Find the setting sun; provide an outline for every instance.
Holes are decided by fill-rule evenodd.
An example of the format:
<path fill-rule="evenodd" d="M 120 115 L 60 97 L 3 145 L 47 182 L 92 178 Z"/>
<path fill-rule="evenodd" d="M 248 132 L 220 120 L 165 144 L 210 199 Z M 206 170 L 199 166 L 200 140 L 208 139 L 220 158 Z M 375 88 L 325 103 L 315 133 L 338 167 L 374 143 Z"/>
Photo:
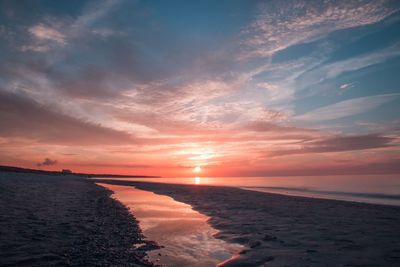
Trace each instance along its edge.
<path fill-rule="evenodd" d="M 197 166 L 192 170 L 197 173 L 201 172 L 201 167 L 199 166 Z"/>

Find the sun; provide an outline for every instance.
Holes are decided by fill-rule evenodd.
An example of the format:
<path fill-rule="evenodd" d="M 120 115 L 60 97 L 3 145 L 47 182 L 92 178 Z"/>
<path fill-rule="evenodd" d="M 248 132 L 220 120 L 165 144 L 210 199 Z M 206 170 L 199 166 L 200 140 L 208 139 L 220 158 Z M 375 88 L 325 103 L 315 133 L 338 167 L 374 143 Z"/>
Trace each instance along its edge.
<path fill-rule="evenodd" d="M 201 167 L 199 166 L 197 166 L 192 170 L 197 173 L 201 172 Z"/>

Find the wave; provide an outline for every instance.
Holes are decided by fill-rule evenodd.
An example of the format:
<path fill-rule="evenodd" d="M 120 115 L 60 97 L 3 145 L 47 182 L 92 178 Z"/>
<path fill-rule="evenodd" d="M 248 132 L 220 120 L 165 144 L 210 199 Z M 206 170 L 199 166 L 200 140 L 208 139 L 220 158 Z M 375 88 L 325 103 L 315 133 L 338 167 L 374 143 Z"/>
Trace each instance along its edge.
<path fill-rule="evenodd" d="M 354 192 L 332 191 L 322 190 L 300 187 L 296 188 L 290 187 L 272 187 L 262 186 L 259 186 L 255 187 L 243 187 L 241 188 L 253 190 L 259 189 L 258 190 L 262 189 L 269 190 L 282 190 L 294 192 L 314 193 L 318 194 L 333 195 L 345 196 L 363 198 L 383 199 L 400 200 L 400 194 L 394 194 L 372 193 Z"/>

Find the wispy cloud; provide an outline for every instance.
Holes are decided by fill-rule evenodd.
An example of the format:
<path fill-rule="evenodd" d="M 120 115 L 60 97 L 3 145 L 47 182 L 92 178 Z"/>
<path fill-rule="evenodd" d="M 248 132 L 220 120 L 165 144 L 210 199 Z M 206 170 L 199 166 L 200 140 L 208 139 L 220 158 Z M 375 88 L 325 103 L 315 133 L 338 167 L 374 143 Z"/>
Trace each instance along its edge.
<path fill-rule="evenodd" d="M 106 38 L 117 34 L 121 34 L 121 32 L 105 28 L 96 28 L 92 29 L 92 25 L 98 20 L 100 19 L 113 9 L 117 4 L 121 2 L 120 0 L 107 0 L 96 4 L 92 3 L 87 6 L 82 13 L 76 20 L 72 21 L 70 19 L 66 19 L 51 17 L 46 17 L 40 22 L 28 28 L 28 32 L 32 35 L 33 40 L 21 46 L 20 50 L 24 52 L 30 51 L 37 52 L 46 52 L 52 49 L 62 47 L 69 43 L 72 39 L 75 41 L 88 34 L 98 35 L 103 38 Z"/>
<path fill-rule="evenodd" d="M 242 56 L 246 58 L 260 56 L 269 56 L 276 52 L 284 49 L 290 46 L 317 39 L 330 33 L 337 30 L 362 26 L 374 23 L 381 20 L 396 11 L 387 6 L 390 1 L 380 0 L 378 1 L 303 1 L 298 1 L 295 3 L 287 1 L 274 1 L 266 3 L 260 7 L 260 13 L 252 24 L 243 33 L 244 36 L 250 36 L 243 43 L 245 49 Z"/>
<path fill-rule="evenodd" d="M 84 29 L 89 27 L 98 20 L 105 16 L 106 15 L 114 8 L 123 1 L 121 0 L 104 0 L 106 1 L 97 2 L 93 2 L 86 6 L 82 13 L 77 19 L 76 21 L 72 23 L 71 30 L 75 32 L 75 33 L 80 32 Z"/>
<path fill-rule="evenodd" d="M 56 42 L 63 45 L 66 41 L 65 42 L 66 37 L 64 34 L 54 28 L 50 27 L 41 23 L 39 24 L 34 26 L 29 29 L 29 32 L 36 38 L 40 40 L 47 40 Z"/>
<path fill-rule="evenodd" d="M 19 50 L 23 52 L 47 52 L 52 49 L 66 45 L 67 41 L 67 34 L 63 33 L 58 29 L 61 24 L 56 24 L 52 25 L 43 23 L 39 23 L 34 25 L 28 29 L 30 35 L 29 42 L 20 46 Z"/>
<path fill-rule="evenodd" d="M 333 63 L 323 65 L 305 74 L 300 78 L 305 82 L 309 81 L 308 84 L 313 84 L 318 82 L 322 80 L 326 80 L 335 78 L 342 74 L 349 72 L 358 70 L 377 64 L 384 62 L 387 60 L 400 56 L 400 42 L 393 45 L 382 49 L 377 51 L 343 60 L 337 61 Z"/>
<path fill-rule="evenodd" d="M 344 83 L 346 84 L 342 84 L 340 87 L 340 89 L 345 90 L 347 90 L 353 87 L 354 87 L 354 83 Z"/>
<path fill-rule="evenodd" d="M 369 111 L 382 105 L 386 103 L 394 100 L 400 96 L 400 93 L 393 94 L 377 95 L 373 96 L 361 97 L 347 100 L 323 107 L 315 109 L 306 113 L 292 117 L 294 121 L 311 121 L 316 122 L 321 121 L 332 120 L 351 116 L 363 113 Z"/>
<path fill-rule="evenodd" d="M 317 153 L 322 153 L 339 152 L 360 150 L 364 150 L 378 148 L 383 148 L 391 146 L 396 146 L 390 143 L 395 140 L 395 138 L 377 135 L 360 135 L 358 136 L 336 136 L 318 140 L 307 141 L 301 144 L 301 147 L 297 149 L 291 149 L 287 150 L 283 149 L 270 153 L 270 156 L 278 156 L 298 154 Z"/>
<path fill-rule="evenodd" d="M 112 145 L 131 144 L 135 143 L 134 138 L 129 134 L 92 123 L 83 121 L 65 114 L 58 113 L 50 108 L 42 106 L 33 100 L 20 95 L 0 91 L 0 110 L 3 110 L 0 114 L 0 135 L 10 138 L 19 138 L 45 144 L 63 144 L 87 146 L 100 144 L 107 145 Z"/>

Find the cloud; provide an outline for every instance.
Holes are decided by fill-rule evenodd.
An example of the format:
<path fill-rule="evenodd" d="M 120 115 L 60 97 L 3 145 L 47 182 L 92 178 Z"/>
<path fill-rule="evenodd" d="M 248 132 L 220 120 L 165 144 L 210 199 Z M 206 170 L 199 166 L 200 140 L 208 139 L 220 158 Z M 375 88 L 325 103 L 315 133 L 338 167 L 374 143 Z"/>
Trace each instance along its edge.
<path fill-rule="evenodd" d="M 29 51 L 38 52 L 46 52 L 50 50 L 50 46 L 46 45 L 35 44 L 37 45 L 31 44 L 33 45 L 23 45 L 20 47 L 20 51 L 25 52 Z"/>
<path fill-rule="evenodd" d="M 50 27 L 41 23 L 39 24 L 34 26 L 29 29 L 29 32 L 37 39 L 46 41 L 47 40 L 56 42 L 62 45 L 66 44 L 66 36 L 62 33 L 54 28 Z"/>
<path fill-rule="evenodd" d="M 37 163 L 38 168 L 39 167 L 44 166 L 49 166 L 56 165 L 58 163 L 57 160 L 52 160 L 48 158 L 45 158 L 43 162 Z"/>
<path fill-rule="evenodd" d="M 75 34 L 77 34 L 83 31 L 87 28 L 92 25 L 98 20 L 105 16 L 114 8 L 120 3 L 121 3 L 121 0 L 104 0 L 106 1 L 97 2 L 93 2 L 87 5 L 86 7 L 81 14 L 72 25 L 71 29 L 73 30 Z"/>
<path fill-rule="evenodd" d="M 340 87 L 340 89 L 345 90 L 347 90 L 353 87 L 354 87 L 354 83 L 344 83 L 346 84 L 342 84 Z"/>
<path fill-rule="evenodd" d="M 121 31 L 115 31 L 106 28 L 90 29 L 95 22 L 108 14 L 109 11 L 121 1 L 119 0 L 106 0 L 95 4 L 93 3 L 86 5 L 81 15 L 74 20 L 68 18 L 58 17 L 50 17 L 46 16 L 44 20 L 28 28 L 28 31 L 33 38 L 30 42 L 20 46 L 19 50 L 25 52 L 31 51 L 36 52 L 47 52 L 53 49 L 65 46 L 69 41 L 73 40 L 73 43 L 80 42 L 89 35 L 99 36 L 104 39 L 116 35 L 120 35 Z"/>
<path fill-rule="evenodd" d="M 29 139 L 36 142 L 47 144 L 70 145 L 86 146 L 97 145 L 110 145 L 135 144 L 134 138 L 127 133 L 80 120 L 57 112 L 54 108 L 41 106 L 36 102 L 21 95 L 0 91 L 0 136 L 11 138 L 20 138 Z"/>
<path fill-rule="evenodd" d="M 155 167 L 155 166 L 144 164 L 133 164 L 125 163 L 127 164 L 115 163 L 93 163 L 87 162 L 89 163 L 73 163 L 70 165 L 75 166 L 96 167 L 100 167 L 119 168 L 138 169 L 150 168 Z"/>
<path fill-rule="evenodd" d="M 290 126 L 284 126 L 273 123 L 261 121 L 254 121 L 256 122 L 249 123 L 246 127 L 245 129 L 258 132 L 267 132 L 294 133 L 292 132 L 299 133 L 316 133 L 317 131 L 318 130 L 311 129 L 301 128 Z"/>
<path fill-rule="evenodd" d="M 99 36 L 103 38 L 108 38 L 114 36 L 120 36 L 125 34 L 121 31 L 118 31 L 106 28 L 98 28 L 100 29 L 96 29 L 92 30 L 92 33 Z"/>
<path fill-rule="evenodd" d="M 236 77 L 229 79 L 225 77 L 215 77 L 212 79 L 181 81 L 171 83 L 167 81 L 162 83 L 149 84 L 146 86 L 140 87 L 124 92 L 122 97 L 117 98 L 119 105 L 116 107 L 109 108 L 115 118 L 125 122 L 138 124 L 155 129 L 163 133 L 172 133 L 179 134 L 192 133 L 203 134 L 224 124 L 232 123 L 239 119 L 243 115 L 253 113 L 255 104 L 251 102 L 242 103 L 228 102 L 220 100 L 239 90 L 244 81 L 240 78 Z M 264 116 L 278 116 L 278 114 L 264 112 Z"/>
<path fill-rule="evenodd" d="M 298 149 L 281 150 L 270 153 L 270 156 L 278 156 L 298 154 L 317 153 L 342 152 L 347 151 L 364 150 L 368 149 L 381 148 L 393 146 L 392 142 L 396 140 L 396 138 L 370 134 L 372 135 L 345 136 L 338 136 L 326 138 L 318 140 L 307 141 L 302 143 L 300 148 Z"/>
<path fill-rule="evenodd" d="M 349 90 L 355 86 L 354 83 L 345 83 L 339 86 L 340 91 L 337 93 L 340 95 L 342 95 Z"/>
<path fill-rule="evenodd" d="M 335 78 L 344 73 L 355 71 L 377 64 L 381 63 L 389 59 L 396 57 L 400 55 L 400 43 L 396 43 L 393 45 L 380 50 L 363 55 L 344 60 L 339 61 L 321 66 L 305 74 L 302 78 L 304 81 L 310 80 L 309 84 L 310 83 L 314 83 L 322 80 Z"/>
<path fill-rule="evenodd" d="M 344 75 L 353 73 L 358 74 L 363 74 L 362 70 L 373 65 L 382 64 L 381 67 L 387 61 L 395 58 L 400 55 L 400 42 L 395 44 L 372 52 L 354 56 L 344 60 L 334 61 L 334 58 L 329 58 L 327 51 L 324 56 L 322 55 L 304 56 L 288 62 L 274 64 L 276 70 L 270 71 L 264 74 L 272 85 L 278 90 L 271 90 L 271 87 L 268 88 L 268 92 L 275 92 L 276 98 L 273 94 L 272 100 L 281 98 L 283 100 L 281 103 L 285 103 L 284 101 L 295 102 L 299 98 L 303 98 L 318 96 L 320 97 L 326 95 L 332 88 L 337 86 L 337 82 Z M 350 83 L 346 85 L 341 85 L 347 88 L 341 90 L 338 95 L 342 95 L 347 90 L 353 87 L 355 83 Z"/>
<path fill-rule="evenodd" d="M 91 66 L 79 68 L 77 72 L 68 74 L 60 73 L 56 73 L 59 89 L 64 94 L 76 99 L 113 99 L 129 87 L 132 83 L 125 77 L 108 70 Z"/>
<path fill-rule="evenodd" d="M 19 47 L 18 49 L 23 52 L 33 52 L 42 53 L 47 52 L 58 47 L 64 47 L 67 43 L 67 36 L 65 32 L 61 32 L 61 28 L 65 30 L 65 25 L 55 20 L 44 23 L 39 23 L 30 27 L 28 31 L 30 35 L 29 41 Z"/>
<path fill-rule="evenodd" d="M 392 94 L 388 94 L 371 96 L 355 98 L 347 100 L 323 107 L 315 109 L 309 112 L 299 115 L 293 117 L 293 120 L 298 121 L 305 121 L 318 122 L 322 121 L 338 119 L 355 115 L 364 113 L 396 99 L 396 98 L 400 96 L 400 93 L 396 93 Z"/>
<path fill-rule="evenodd" d="M 227 175 L 238 176 L 253 176 L 257 177 L 276 176 L 302 176 L 325 175 L 348 175 L 353 174 L 357 175 L 386 174 L 396 174 L 400 173 L 400 159 L 389 159 L 384 161 L 362 162 L 355 163 L 353 162 L 348 163 L 332 164 L 327 163 L 323 164 L 313 164 L 309 166 L 293 166 L 282 168 L 255 168 L 244 170 L 233 170 Z"/>
<path fill-rule="evenodd" d="M 313 41 L 334 31 L 366 25 L 378 22 L 396 11 L 388 6 L 391 1 L 380 0 L 376 1 L 313 1 L 279 1 L 271 1 L 261 6 L 259 14 L 255 20 L 248 28 L 243 31 L 243 36 L 247 37 L 243 43 L 244 49 L 242 57 L 270 56 L 276 52 L 297 44 Z"/>

